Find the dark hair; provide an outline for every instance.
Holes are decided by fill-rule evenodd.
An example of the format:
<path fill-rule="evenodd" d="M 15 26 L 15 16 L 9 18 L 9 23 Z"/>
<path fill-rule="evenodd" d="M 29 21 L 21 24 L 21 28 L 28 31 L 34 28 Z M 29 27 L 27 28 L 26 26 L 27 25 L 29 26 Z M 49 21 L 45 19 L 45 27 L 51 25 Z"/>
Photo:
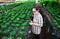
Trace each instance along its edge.
<path fill-rule="evenodd" d="M 39 11 L 42 16 L 43 12 L 43 8 L 39 5 L 41 4 L 36 3 L 38 4 L 35 4 L 33 8 L 36 8 L 34 9 L 39 10 Z"/>
<path fill-rule="evenodd" d="M 38 3 L 36 3 L 33 8 L 36 8 L 34 9 L 39 10 L 40 6 Z"/>
<path fill-rule="evenodd" d="M 33 7 L 37 10 L 39 10 L 39 7 Z"/>
<path fill-rule="evenodd" d="M 39 4 L 35 4 L 33 8 L 36 8 L 34 9 L 39 10 L 40 13 L 42 13 L 42 12 L 40 8 L 41 8 Z M 33 22 L 33 13 L 31 11 L 31 15 L 30 18 Z"/>

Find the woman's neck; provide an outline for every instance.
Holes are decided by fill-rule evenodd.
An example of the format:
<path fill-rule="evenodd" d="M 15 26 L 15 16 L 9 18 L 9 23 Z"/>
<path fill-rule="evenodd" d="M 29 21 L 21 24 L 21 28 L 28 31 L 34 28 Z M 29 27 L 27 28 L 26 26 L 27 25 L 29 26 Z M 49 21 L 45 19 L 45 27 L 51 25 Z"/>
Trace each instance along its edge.
<path fill-rule="evenodd" d="M 36 13 L 38 14 L 34 14 L 34 16 L 37 16 L 41 13 Z"/>

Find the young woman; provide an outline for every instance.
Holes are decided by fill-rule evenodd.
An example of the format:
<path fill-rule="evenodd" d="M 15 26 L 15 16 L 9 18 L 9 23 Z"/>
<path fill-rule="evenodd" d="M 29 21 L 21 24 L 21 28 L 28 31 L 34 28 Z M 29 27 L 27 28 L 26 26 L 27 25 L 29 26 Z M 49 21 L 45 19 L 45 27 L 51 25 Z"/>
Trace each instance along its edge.
<path fill-rule="evenodd" d="M 39 7 L 35 7 L 37 8 L 33 8 L 32 11 L 34 15 L 33 16 L 33 21 L 32 19 L 29 23 L 32 27 L 32 32 L 36 39 L 40 39 L 40 37 L 41 27 L 43 27 L 43 18 L 39 11 Z"/>

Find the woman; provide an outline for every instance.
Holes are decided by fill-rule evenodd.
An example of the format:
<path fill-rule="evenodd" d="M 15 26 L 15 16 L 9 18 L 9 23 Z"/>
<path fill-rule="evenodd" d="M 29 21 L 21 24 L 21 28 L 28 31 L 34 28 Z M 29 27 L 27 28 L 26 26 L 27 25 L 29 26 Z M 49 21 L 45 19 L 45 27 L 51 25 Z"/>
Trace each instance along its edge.
<path fill-rule="evenodd" d="M 39 7 L 35 7 L 37 8 L 33 8 L 32 11 L 34 15 L 33 16 L 33 21 L 32 19 L 29 23 L 32 27 L 32 32 L 36 39 L 40 39 L 40 37 L 41 27 L 43 27 L 43 18 L 39 11 Z"/>

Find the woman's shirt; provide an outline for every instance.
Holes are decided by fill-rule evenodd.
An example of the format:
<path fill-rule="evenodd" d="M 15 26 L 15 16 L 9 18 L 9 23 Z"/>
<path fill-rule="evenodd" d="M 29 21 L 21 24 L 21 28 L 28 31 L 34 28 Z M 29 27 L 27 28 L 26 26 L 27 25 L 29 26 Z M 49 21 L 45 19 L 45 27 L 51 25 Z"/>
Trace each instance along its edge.
<path fill-rule="evenodd" d="M 41 14 L 40 13 L 36 16 L 34 16 L 33 21 L 34 23 L 38 23 L 38 25 L 36 26 L 32 26 L 32 32 L 35 34 L 40 34 L 41 30 L 41 28 L 43 25 L 43 19 Z"/>

